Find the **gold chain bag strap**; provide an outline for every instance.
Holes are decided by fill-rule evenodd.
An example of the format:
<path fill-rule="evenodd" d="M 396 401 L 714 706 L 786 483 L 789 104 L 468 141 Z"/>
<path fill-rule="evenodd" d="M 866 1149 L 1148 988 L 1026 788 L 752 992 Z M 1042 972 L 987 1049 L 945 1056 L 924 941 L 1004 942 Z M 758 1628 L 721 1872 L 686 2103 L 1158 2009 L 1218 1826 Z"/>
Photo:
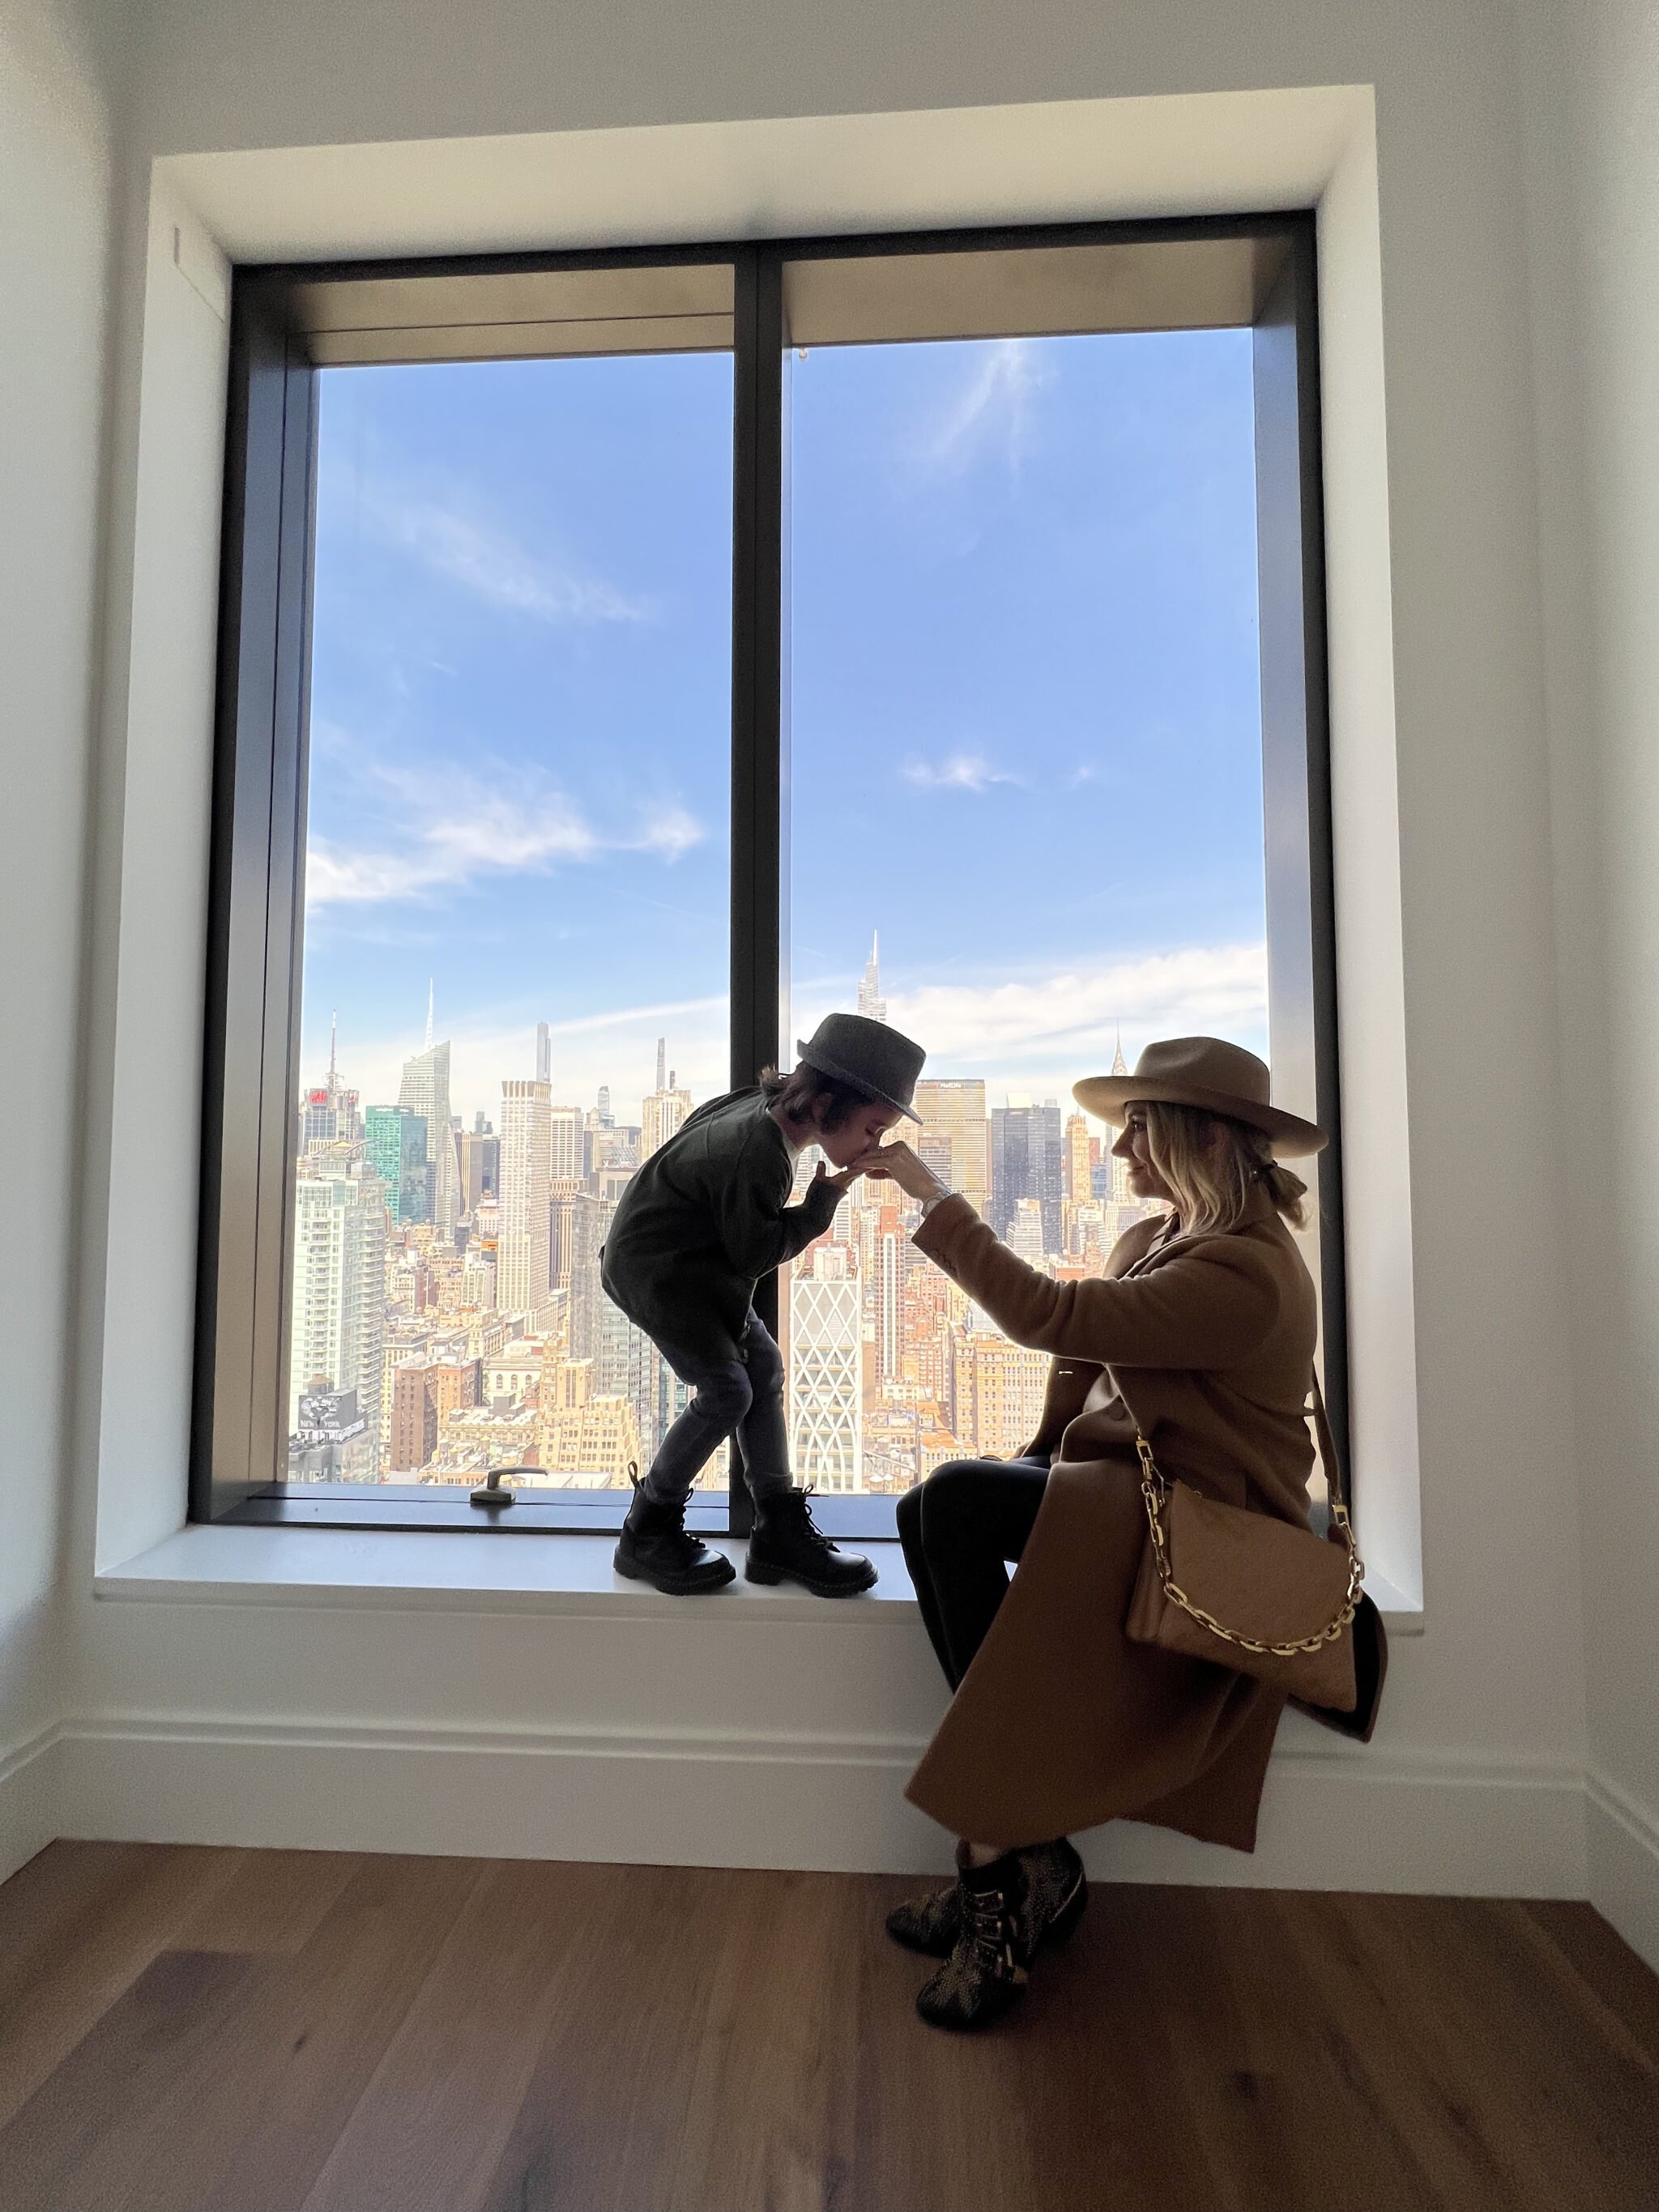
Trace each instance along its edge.
<path fill-rule="evenodd" d="M 1329 1490 L 1331 1524 L 1328 1540 L 1272 1516 L 1229 1506 L 1164 1475 L 1115 1374 L 1120 1398 L 1133 1419 L 1148 1533 L 1124 1631 L 1130 1639 L 1258 1677 L 1314 1705 L 1352 1713 L 1358 1705 L 1352 1625 L 1361 1602 L 1364 1567 L 1354 1538 L 1331 1431 L 1316 1376 L 1312 1379 L 1315 1422 Z"/>

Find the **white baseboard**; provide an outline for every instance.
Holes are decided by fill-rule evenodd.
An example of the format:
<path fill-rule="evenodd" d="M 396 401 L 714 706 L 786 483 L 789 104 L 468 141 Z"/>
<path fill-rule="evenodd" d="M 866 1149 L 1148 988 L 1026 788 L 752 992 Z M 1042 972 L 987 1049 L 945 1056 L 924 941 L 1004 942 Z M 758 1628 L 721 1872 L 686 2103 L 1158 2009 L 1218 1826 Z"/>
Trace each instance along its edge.
<path fill-rule="evenodd" d="M 0 1881 L 7 1880 L 60 1833 L 61 1730 L 54 1723 L 0 1758 Z"/>
<path fill-rule="evenodd" d="M 75 1721 L 63 1731 L 59 1833 L 88 1838 L 622 1862 L 928 1873 L 949 1867 L 949 1839 L 904 1802 L 902 1788 L 922 1747 L 899 1740 L 616 1735 L 329 1726 L 112 1716 Z M 1588 1881 L 1583 1781 L 1576 1769 L 1411 1760 L 1369 1752 L 1351 1755 L 1282 1754 L 1271 1771 L 1257 1853 L 1250 1856 L 1131 1823 L 1092 1835 L 1085 1853 L 1097 1877 L 1132 1881 L 1469 1894 L 1584 1896 Z"/>
<path fill-rule="evenodd" d="M 1607 1778 L 1592 1770 L 1586 1779 L 1589 1900 L 1655 1972 L 1659 1972 L 1659 1821 Z"/>

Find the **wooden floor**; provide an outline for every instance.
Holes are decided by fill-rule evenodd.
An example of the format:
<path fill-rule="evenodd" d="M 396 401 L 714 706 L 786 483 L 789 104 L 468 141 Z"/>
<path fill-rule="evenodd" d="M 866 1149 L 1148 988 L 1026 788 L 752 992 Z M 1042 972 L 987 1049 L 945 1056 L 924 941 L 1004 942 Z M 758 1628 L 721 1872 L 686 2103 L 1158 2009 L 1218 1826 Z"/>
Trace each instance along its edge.
<path fill-rule="evenodd" d="M 0 2207 L 46 2212 L 1091 2212 L 1095 2206 L 1197 2212 L 1653 2212 L 1659 2204 L 1659 1984 L 1587 1906 L 1132 1887 L 1100 1888 L 1070 1949 L 1042 1960 L 1021 2013 L 990 2036 L 963 2043 L 923 2028 L 909 2008 L 926 1969 L 882 1937 L 881 1912 L 911 1885 L 887 1879 L 91 1844 L 55 1844 L 0 1890 Z"/>

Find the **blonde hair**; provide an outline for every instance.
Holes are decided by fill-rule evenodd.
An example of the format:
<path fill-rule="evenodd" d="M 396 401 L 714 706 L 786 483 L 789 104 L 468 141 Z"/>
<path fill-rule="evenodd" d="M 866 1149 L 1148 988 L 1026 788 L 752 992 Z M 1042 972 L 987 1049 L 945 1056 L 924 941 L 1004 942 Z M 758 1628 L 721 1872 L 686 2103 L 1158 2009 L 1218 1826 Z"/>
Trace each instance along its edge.
<path fill-rule="evenodd" d="M 1273 1158 L 1271 1139 L 1263 1132 L 1228 1117 L 1181 1105 L 1150 1102 L 1144 1103 L 1149 1159 L 1173 1194 L 1182 1235 L 1231 1231 L 1243 1220 L 1253 1188 L 1260 1182 L 1278 1212 L 1298 1228 L 1304 1225 L 1306 1184 Z M 1229 1141 L 1214 1146 L 1212 1133 L 1223 1131 Z"/>

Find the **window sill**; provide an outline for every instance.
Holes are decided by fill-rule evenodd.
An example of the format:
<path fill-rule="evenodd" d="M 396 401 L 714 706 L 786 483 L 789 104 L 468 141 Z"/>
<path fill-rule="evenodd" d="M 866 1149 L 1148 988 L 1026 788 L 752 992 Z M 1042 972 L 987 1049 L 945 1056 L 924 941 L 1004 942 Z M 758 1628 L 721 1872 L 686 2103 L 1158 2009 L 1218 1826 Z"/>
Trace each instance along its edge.
<path fill-rule="evenodd" d="M 99 1601 L 279 1605 L 413 1610 L 551 1613 L 574 1616 L 702 1618 L 718 1607 L 721 1620 L 908 1620 L 917 1608 L 898 1544 L 878 1541 L 859 1546 L 878 1565 L 878 1584 L 859 1598 L 827 1601 L 793 1586 L 762 1587 L 742 1578 L 743 1541 L 726 1537 L 709 1538 L 738 1568 L 738 1580 L 710 1600 L 667 1596 L 614 1573 L 615 1536 L 558 1533 L 491 1541 L 489 1531 L 425 1532 L 191 1524 L 149 1550 L 94 1577 L 93 1595 Z"/>
<path fill-rule="evenodd" d="M 561 1533 L 492 1543 L 487 1532 L 353 1530 L 191 1524 L 149 1550 L 94 1577 L 93 1595 L 102 1601 L 549 1613 L 569 1616 L 867 1622 L 909 1620 L 917 1611 L 899 1545 L 878 1540 L 858 1546 L 878 1564 L 878 1579 L 872 1590 L 856 1599 L 826 1601 L 792 1586 L 764 1589 L 743 1579 L 741 1540 L 712 1538 L 738 1569 L 738 1580 L 712 1600 L 670 1597 L 617 1576 L 612 1566 L 613 1536 Z M 1425 1617 L 1375 1577 L 1368 1585 L 1391 1637 L 1422 1635 Z"/>

